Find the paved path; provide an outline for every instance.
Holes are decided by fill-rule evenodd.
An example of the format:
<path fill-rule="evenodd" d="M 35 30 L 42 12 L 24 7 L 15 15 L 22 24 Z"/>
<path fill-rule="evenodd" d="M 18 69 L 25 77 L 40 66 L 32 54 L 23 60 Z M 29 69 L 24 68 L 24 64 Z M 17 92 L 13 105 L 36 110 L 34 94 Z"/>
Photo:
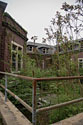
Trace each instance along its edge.
<path fill-rule="evenodd" d="M 30 122 L 18 109 L 17 109 L 8 99 L 6 103 L 4 103 L 4 96 L 0 91 L 0 113 L 3 119 L 4 124 L 9 125 L 32 125 Z"/>
<path fill-rule="evenodd" d="M 79 113 L 81 114 L 78 114 L 74 116 L 61 121 L 55 124 L 52 125 L 83 125 L 83 113 Z"/>
<path fill-rule="evenodd" d="M 13 105 L 9 100 L 8 100 L 5 105 L 4 100 L 4 96 L 0 91 L 0 113 L 2 116 L 4 120 L 4 123 L 7 125 L 32 125 L 28 119 Z M 81 114 L 77 114 L 77 115 L 70 118 L 68 118 L 57 123 L 51 125 L 83 125 L 83 113 L 79 113 Z M 0 125 L 2 125 L 1 122 Z"/>

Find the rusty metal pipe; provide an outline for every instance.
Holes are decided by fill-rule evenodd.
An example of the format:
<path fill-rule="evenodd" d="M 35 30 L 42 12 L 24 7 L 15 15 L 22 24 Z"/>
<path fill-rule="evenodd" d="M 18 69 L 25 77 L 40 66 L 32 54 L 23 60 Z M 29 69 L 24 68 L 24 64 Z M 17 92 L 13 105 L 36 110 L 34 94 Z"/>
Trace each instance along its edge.
<path fill-rule="evenodd" d="M 57 80 L 65 80 L 78 79 L 83 79 L 83 76 L 68 76 L 64 77 L 52 77 L 46 78 L 48 77 L 42 78 L 34 78 L 34 80 L 39 81 L 47 81 L 52 80 L 50 81 Z"/>
<path fill-rule="evenodd" d="M 45 111 L 47 111 L 59 108 L 65 106 L 79 102 L 83 101 L 83 98 L 78 98 L 80 99 L 77 99 L 70 101 L 58 104 L 51 106 L 43 108 L 37 109 L 37 113 Z"/>
<path fill-rule="evenodd" d="M 23 79 L 28 80 L 34 81 L 33 80 L 35 79 L 33 77 L 29 77 L 20 75 L 9 73 L 5 72 L 1 72 L 0 70 L 0 74 L 11 76 Z"/>
<path fill-rule="evenodd" d="M 10 90 L 6 89 L 7 92 L 17 100 L 28 110 L 32 113 L 32 107 L 31 107 L 20 98 L 12 92 Z M 6 87 L 0 84 L 0 85 L 4 90 L 5 88 Z"/>
<path fill-rule="evenodd" d="M 33 80 L 38 81 L 43 81 L 56 80 L 64 80 L 77 79 L 83 79 L 83 76 L 72 76 L 58 77 L 51 77 L 47 78 L 47 77 L 40 78 L 36 78 L 24 76 L 10 73 L 5 72 L 1 72 L 0 70 L 0 74 L 12 76 L 23 79 L 30 80 L 35 81 Z"/>

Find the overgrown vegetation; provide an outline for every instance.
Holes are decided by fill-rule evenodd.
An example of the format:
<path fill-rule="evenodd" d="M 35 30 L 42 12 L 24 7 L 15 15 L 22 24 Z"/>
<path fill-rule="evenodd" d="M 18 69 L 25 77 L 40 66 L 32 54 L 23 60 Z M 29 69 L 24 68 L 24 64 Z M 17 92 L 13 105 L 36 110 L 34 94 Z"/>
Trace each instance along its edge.
<path fill-rule="evenodd" d="M 83 91 L 82 93 L 83 87 L 83 85 L 79 83 L 81 82 L 78 80 L 72 80 L 68 81 L 56 81 L 42 82 L 38 82 L 37 87 L 37 108 L 44 107 L 60 103 L 81 97 L 83 96 Z M 8 80 L 8 89 L 15 93 L 18 96 L 31 106 L 32 106 L 32 82 L 30 81 L 20 79 L 16 78 L 9 77 Z M 57 76 L 56 74 L 56 70 L 52 68 L 51 69 L 43 70 L 37 67 L 35 62 L 36 61 L 28 57 L 25 58 L 26 62 L 25 68 L 19 73 L 22 75 L 28 76 L 43 77 L 47 76 L 50 77 Z M 83 107 L 81 102 L 78 109 L 78 104 L 69 106 L 56 110 L 46 113 L 45 113 L 49 119 L 49 124 L 54 122 L 58 122 L 56 121 L 61 120 L 70 116 L 72 116 L 78 113 L 83 111 Z M 23 113 L 28 117 L 29 114 L 29 118 L 31 121 L 31 114 L 27 111 L 25 109 L 21 104 L 9 95 L 8 96 L 8 97 Z M 65 71 L 63 70 L 65 72 L 62 72 L 64 74 L 61 74 L 61 73 L 62 69 L 60 72 L 61 76 L 65 76 L 66 75 Z M 38 119 L 41 121 L 40 119 L 43 118 L 42 114 L 40 114 Z M 0 82 L 4 84 L 4 79 Z M 72 66 L 73 67 L 74 63 Z M 75 71 L 74 74 L 75 76 Z M 46 102 L 43 102 L 44 101 Z"/>
<path fill-rule="evenodd" d="M 45 29 L 47 33 L 48 37 L 47 38 L 49 41 L 56 42 L 56 46 L 57 48 L 56 53 L 52 56 L 53 64 L 47 69 L 42 70 L 39 66 L 38 68 L 37 65 L 38 57 L 37 60 L 32 59 L 26 55 L 24 55 L 23 59 L 25 63 L 24 65 L 24 69 L 19 73 L 22 75 L 33 77 L 48 77 L 65 76 L 83 75 L 83 69 L 79 69 L 78 66 L 77 58 L 78 54 L 76 52 L 75 59 L 76 60 L 72 60 L 71 58 L 74 53 L 74 50 L 71 51 L 73 52 L 68 53 L 67 49 L 70 48 L 71 42 L 73 45 L 73 42 L 74 38 L 78 39 L 77 38 L 78 33 L 79 35 L 80 30 L 82 30 L 83 26 L 78 23 L 79 24 L 78 26 L 77 23 L 77 22 L 79 19 L 82 24 L 83 21 L 83 20 L 81 21 L 79 17 L 80 16 L 82 16 L 83 18 L 83 7 L 82 7 L 78 5 L 72 6 L 74 5 L 68 5 L 67 3 L 63 4 L 62 9 L 66 11 L 66 15 L 64 16 L 63 16 L 58 12 L 57 11 L 56 17 L 52 19 L 52 26 L 50 27 L 50 31 L 49 29 Z M 55 104 L 60 103 L 81 97 L 83 97 L 83 86 L 80 82 L 80 80 L 71 80 L 69 81 L 59 81 L 52 82 L 54 81 L 44 82 L 39 82 L 37 85 L 37 108 L 42 107 L 43 107 Z M 8 80 L 8 88 L 26 102 L 31 106 L 32 106 L 32 83 L 33 82 L 20 79 L 9 77 Z M 44 113 L 44 117 L 46 115 L 48 119 L 49 117 L 49 122 L 48 124 L 56 122 L 70 116 L 75 115 L 75 114 L 83 111 L 83 102 L 81 103 L 72 105 L 64 107 L 60 109 L 49 112 L 49 113 Z M 20 109 L 21 106 L 21 111 L 28 116 L 28 114 L 29 113 L 25 112 L 25 108 L 21 105 L 9 95 L 8 94 L 9 99 Z M 63 54 L 59 54 L 59 48 L 60 46 L 63 51 Z M 42 117 L 43 118 L 43 114 L 40 114 L 39 118 L 40 122 Z M 3 78 L 0 82 L 4 84 L 4 80 Z M 42 124 L 44 125 L 44 123 L 39 123 L 40 125 Z M 31 114 L 30 116 L 30 121 L 31 119 Z M 71 34 L 73 33 L 74 31 L 74 34 Z M 44 121 L 43 119 L 41 120 Z M 76 24 L 74 25 L 72 24 Z M 74 36 L 75 35 L 76 35 L 75 37 Z"/>

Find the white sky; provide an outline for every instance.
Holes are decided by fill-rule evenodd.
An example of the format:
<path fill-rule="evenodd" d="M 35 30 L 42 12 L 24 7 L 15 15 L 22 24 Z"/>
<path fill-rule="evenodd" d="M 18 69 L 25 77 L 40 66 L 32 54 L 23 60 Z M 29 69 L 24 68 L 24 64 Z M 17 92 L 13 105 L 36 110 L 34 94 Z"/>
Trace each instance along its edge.
<path fill-rule="evenodd" d="M 27 31 L 28 31 L 28 35 L 27 36 L 30 40 L 30 38 L 35 35 L 38 36 L 38 42 L 41 42 L 42 41 L 42 37 L 45 37 L 45 33 L 44 28 L 48 28 L 49 24 L 50 26 L 50 21 L 54 16 L 56 12 L 56 11 L 60 11 L 60 10 L 62 3 L 66 2 L 70 4 L 74 4 L 75 0 L 2 0 L 0 1 L 7 2 L 8 4 L 6 10 L 23 28 Z"/>

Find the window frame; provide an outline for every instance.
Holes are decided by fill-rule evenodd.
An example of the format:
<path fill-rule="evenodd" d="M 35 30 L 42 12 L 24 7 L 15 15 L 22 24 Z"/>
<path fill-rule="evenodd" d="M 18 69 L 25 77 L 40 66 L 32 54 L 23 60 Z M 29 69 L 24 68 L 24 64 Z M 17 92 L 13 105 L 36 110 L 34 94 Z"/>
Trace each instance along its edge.
<path fill-rule="evenodd" d="M 49 49 L 47 48 L 42 48 L 42 52 L 45 54 L 48 54 L 49 52 L 48 53 Z"/>
<path fill-rule="evenodd" d="M 17 43 L 13 41 L 11 41 L 11 70 L 12 73 L 19 72 L 20 72 L 21 69 L 23 68 L 23 46 L 18 44 L 19 43 Z M 19 71 L 18 64 L 19 65 L 18 59 L 19 53 L 19 49 L 17 48 L 21 48 L 21 54 L 22 52 L 21 61 L 21 67 Z M 13 69 L 13 65 L 12 67 L 13 62 L 12 57 L 12 53 L 16 54 L 16 63 L 15 72 Z M 16 51 L 15 49 L 14 51 L 12 46 L 15 45 L 16 47 Z"/>
<path fill-rule="evenodd" d="M 33 52 L 33 46 L 28 46 L 27 48 L 28 52 Z"/>

